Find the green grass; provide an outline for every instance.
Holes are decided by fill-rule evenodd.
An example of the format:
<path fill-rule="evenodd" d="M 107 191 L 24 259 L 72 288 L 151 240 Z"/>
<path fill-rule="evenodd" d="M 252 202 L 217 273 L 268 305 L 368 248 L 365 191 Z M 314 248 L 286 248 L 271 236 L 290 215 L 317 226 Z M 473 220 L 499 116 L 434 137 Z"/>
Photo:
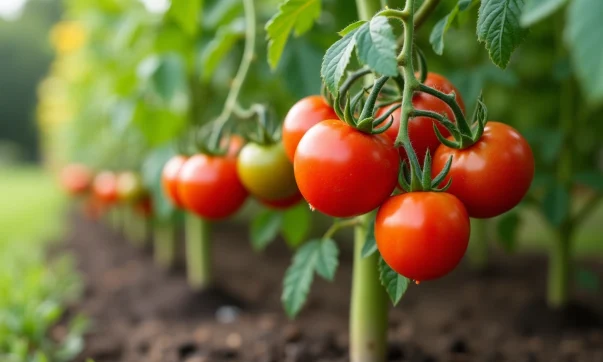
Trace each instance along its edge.
<path fill-rule="evenodd" d="M 80 318 L 74 319 L 67 335 L 60 341 L 56 341 L 51 338 L 49 331 L 62 316 L 65 304 L 78 296 L 80 288 L 79 280 L 74 271 L 72 261 L 67 255 L 49 263 L 46 257 L 46 251 L 50 242 L 59 239 L 63 230 L 65 199 L 57 188 L 52 177 L 37 168 L 16 168 L 0 169 L 0 190 L 2 190 L 2 200 L 0 206 L 0 361 L 19 362 L 67 361 L 80 351 L 83 343 L 81 336 L 86 322 Z"/>

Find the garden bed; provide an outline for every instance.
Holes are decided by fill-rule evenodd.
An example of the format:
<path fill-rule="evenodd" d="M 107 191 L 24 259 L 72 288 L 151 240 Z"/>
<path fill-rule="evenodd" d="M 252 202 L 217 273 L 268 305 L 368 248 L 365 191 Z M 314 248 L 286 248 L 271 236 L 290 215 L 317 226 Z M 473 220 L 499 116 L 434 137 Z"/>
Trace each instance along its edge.
<path fill-rule="evenodd" d="M 66 246 L 75 254 L 86 285 L 84 299 L 75 309 L 93 318 L 93 326 L 80 360 L 90 357 L 97 362 L 119 361 L 174 362 L 229 361 L 262 362 L 347 361 L 347 334 L 351 255 L 344 250 L 334 284 L 316 280 L 308 302 L 299 319 L 293 322 L 287 319 L 280 305 L 281 280 L 291 255 L 281 243 L 275 243 L 263 254 L 254 254 L 247 242 L 247 230 L 231 226 L 216 227 L 214 245 L 217 288 L 205 293 L 190 292 L 181 266 L 170 272 L 161 270 L 153 263 L 151 253 L 136 248 L 104 226 L 75 217 Z M 479 275 L 463 267 L 439 281 L 412 286 L 398 307 L 392 309 L 390 321 L 390 361 L 426 362 L 431 361 L 523 362 L 534 361 L 603 361 L 603 329 L 566 330 L 561 333 L 534 333 L 519 326 L 519 313 L 545 293 L 545 256 L 501 255 L 494 260 L 495 269 Z M 594 307 L 598 295 L 578 291 L 577 296 L 582 303 Z M 598 273 L 603 271 L 603 263 L 593 263 L 588 265 Z"/>

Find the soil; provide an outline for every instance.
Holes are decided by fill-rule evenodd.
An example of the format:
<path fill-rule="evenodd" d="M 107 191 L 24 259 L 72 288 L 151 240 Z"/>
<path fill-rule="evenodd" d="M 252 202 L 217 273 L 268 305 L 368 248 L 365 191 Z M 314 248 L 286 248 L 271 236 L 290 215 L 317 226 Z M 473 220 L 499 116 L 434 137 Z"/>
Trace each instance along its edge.
<path fill-rule="evenodd" d="M 93 322 L 81 360 L 92 358 L 97 362 L 340 362 L 347 361 L 348 338 L 347 334 L 351 262 L 350 251 L 343 249 L 340 264 L 334 284 L 316 279 L 308 303 L 296 321 L 287 320 L 280 304 L 282 278 L 291 254 L 281 243 L 273 243 L 264 253 L 256 254 L 249 247 L 246 230 L 232 225 L 217 225 L 214 234 L 217 288 L 201 293 L 192 292 L 186 283 L 182 265 L 174 271 L 162 270 L 153 263 L 151 251 L 135 247 L 104 226 L 75 216 L 66 247 L 75 255 L 85 283 L 84 299 L 71 312 L 86 314 Z M 580 304 L 560 314 L 548 312 L 539 298 L 544 294 L 546 259 L 542 256 L 497 255 L 493 261 L 495 272 L 475 274 L 464 265 L 442 280 L 411 286 L 401 303 L 391 310 L 389 330 L 389 361 L 412 362 L 603 362 L 603 329 L 596 323 L 571 323 L 576 318 L 596 319 L 592 311 L 599 313 L 601 295 L 577 291 L 575 295 Z M 599 274 L 603 274 L 603 264 L 588 261 L 587 266 Z"/>

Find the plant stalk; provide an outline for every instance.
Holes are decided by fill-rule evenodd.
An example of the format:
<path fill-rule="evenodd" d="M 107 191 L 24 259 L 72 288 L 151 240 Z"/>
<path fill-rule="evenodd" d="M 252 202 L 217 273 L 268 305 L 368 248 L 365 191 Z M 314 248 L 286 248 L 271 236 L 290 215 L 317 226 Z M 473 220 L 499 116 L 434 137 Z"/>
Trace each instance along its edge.
<path fill-rule="evenodd" d="M 185 217 L 186 243 L 186 252 L 187 272 L 188 282 L 191 287 L 196 290 L 203 290 L 210 286 L 213 282 L 212 267 L 210 231 L 210 223 L 207 221 L 191 213 L 187 213 Z"/>
<path fill-rule="evenodd" d="M 468 254 L 468 261 L 472 269 L 479 271 L 486 269 L 488 264 L 489 248 L 488 221 L 483 219 L 475 219 L 471 218 L 471 233 Z"/>
<path fill-rule="evenodd" d="M 167 222 L 161 222 L 155 221 L 153 226 L 154 232 L 154 258 L 157 264 L 167 269 L 173 267 L 175 259 L 176 241 L 175 223 L 171 220 Z"/>
<path fill-rule="evenodd" d="M 571 244 L 572 233 L 571 229 L 566 227 L 561 229 L 558 234 L 558 238 L 555 241 L 549 257 L 547 302 L 550 309 L 561 309 L 565 307 L 569 300 L 571 285 L 570 280 L 572 269 Z"/>
<path fill-rule="evenodd" d="M 362 258 L 362 250 L 367 237 L 368 229 L 367 225 L 373 214 L 367 214 L 362 217 L 362 224 L 355 227 L 354 244 L 354 258 L 350 323 L 350 362 L 385 362 L 387 354 L 387 341 L 388 311 L 389 307 L 387 294 L 380 282 L 378 265 L 379 253 L 375 253 L 367 258 Z"/>

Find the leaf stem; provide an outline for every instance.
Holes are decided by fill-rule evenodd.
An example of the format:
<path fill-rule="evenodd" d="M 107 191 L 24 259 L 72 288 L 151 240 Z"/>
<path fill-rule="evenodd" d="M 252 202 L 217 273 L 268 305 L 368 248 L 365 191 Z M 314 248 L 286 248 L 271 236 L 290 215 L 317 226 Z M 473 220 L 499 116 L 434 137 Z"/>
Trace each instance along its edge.
<path fill-rule="evenodd" d="M 328 239 L 332 238 L 334 234 L 342 228 L 353 227 L 361 224 L 362 222 L 361 220 L 357 218 L 352 218 L 354 219 L 348 219 L 340 221 L 341 220 L 336 220 L 329 228 L 325 233 L 323 236 L 323 239 Z"/>
<path fill-rule="evenodd" d="M 425 0 L 418 10 L 417 9 L 416 15 L 414 18 L 414 27 L 417 28 L 421 26 L 428 18 L 429 16 L 435 9 L 440 2 L 440 0 Z"/>

